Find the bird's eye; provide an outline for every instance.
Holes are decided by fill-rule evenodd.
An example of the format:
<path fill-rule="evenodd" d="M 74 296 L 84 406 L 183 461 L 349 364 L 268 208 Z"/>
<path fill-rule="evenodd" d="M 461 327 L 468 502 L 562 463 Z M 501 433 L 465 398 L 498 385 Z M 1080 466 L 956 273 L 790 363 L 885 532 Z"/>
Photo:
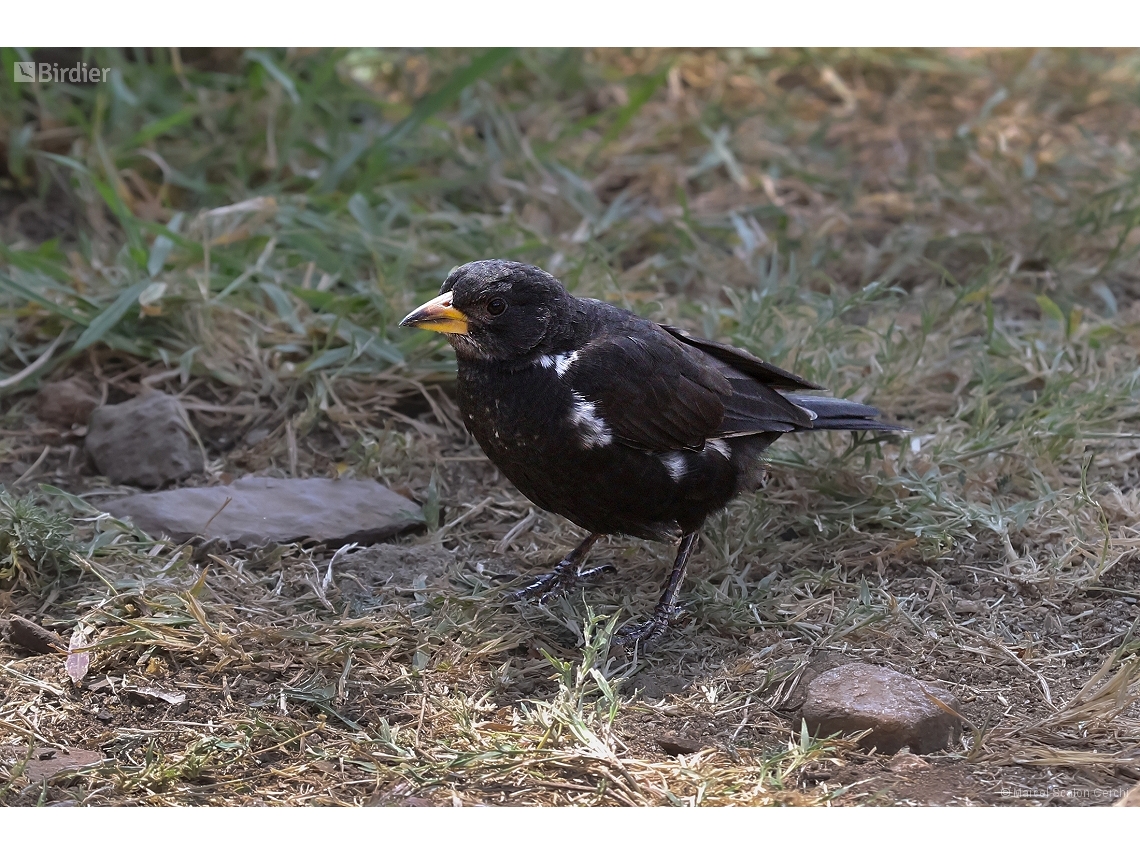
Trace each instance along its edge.
<path fill-rule="evenodd" d="M 499 297 L 494 297 L 487 304 L 487 309 L 490 314 L 496 316 L 500 315 L 507 309 L 507 304 L 505 300 Z"/>

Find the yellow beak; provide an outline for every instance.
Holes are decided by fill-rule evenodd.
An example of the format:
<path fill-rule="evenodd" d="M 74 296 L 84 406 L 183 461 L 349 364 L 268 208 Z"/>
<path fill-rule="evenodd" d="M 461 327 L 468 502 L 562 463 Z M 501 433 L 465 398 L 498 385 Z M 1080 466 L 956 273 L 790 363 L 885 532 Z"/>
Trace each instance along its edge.
<path fill-rule="evenodd" d="M 452 306 L 452 292 L 447 292 L 422 305 L 406 316 L 400 323 L 400 327 L 416 327 L 442 333 L 448 333 L 464 335 L 468 333 L 468 317 Z"/>

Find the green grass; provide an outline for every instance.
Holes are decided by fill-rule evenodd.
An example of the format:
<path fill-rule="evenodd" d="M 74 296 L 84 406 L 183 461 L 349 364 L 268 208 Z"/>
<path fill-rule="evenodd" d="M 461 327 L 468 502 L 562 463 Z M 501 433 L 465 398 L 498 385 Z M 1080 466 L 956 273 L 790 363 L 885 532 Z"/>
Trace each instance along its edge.
<path fill-rule="evenodd" d="M 7 490 L 0 488 L 0 584 L 36 591 L 46 587 L 49 576 L 58 574 L 69 567 L 68 551 L 71 522 L 69 518 L 46 510 L 30 499 L 13 497 Z"/>

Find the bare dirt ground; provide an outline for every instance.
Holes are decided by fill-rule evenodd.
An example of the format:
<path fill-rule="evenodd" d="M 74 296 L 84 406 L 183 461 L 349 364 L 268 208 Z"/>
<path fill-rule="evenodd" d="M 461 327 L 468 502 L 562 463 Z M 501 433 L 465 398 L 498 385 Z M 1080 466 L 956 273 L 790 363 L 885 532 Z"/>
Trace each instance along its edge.
<path fill-rule="evenodd" d="M 340 55 L 341 83 L 316 74 L 320 53 L 278 57 L 303 94 L 293 107 L 282 85 L 250 74 L 245 115 L 258 116 L 256 133 L 235 126 L 203 63 L 195 74 L 212 122 L 154 144 L 182 177 L 111 152 L 129 210 L 117 211 L 80 178 L 51 206 L 12 175 L 0 203 L 7 277 L 46 299 L 5 290 L 3 375 L 15 375 L 62 333 L 73 343 L 84 328 L 60 313 L 113 303 L 139 222 L 168 223 L 183 204 L 200 226 L 164 260 L 161 301 L 132 309 L 82 352 L 60 357 L 0 398 L 1 619 L 31 618 L 91 656 L 84 676 L 71 679 L 64 650 L 38 655 L 0 640 L 0 804 L 1109 805 L 1140 782 L 1140 554 L 1136 378 L 1140 376 L 1140 278 L 1136 243 L 1140 61 L 1136 52 L 608 52 L 517 55 L 412 134 L 421 160 L 354 161 L 343 188 L 305 170 L 330 169 L 350 141 L 326 127 L 322 158 L 282 138 L 275 159 L 293 170 L 260 208 L 195 217 L 238 200 L 217 189 L 240 165 L 201 172 L 212 193 L 189 206 L 198 155 L 222 139 L 266 163 L 265 121 L 316 129 L 316 96 L 362 84 L 399 119 L 465 57 Z M 844 435 L 781 440 L 767 487 L 707 523 L 682 596 L 685 616 L 649 654 L 609 645 L 615 626 L 652 608 L 672 558 L 671 546 L 609 537 L 594 555 L 620 571 L 548 607 L 504 600 L 517 579 L 553 566 L 582 533 L 533 508 L 494 469 L 464 432 L 450 397 L 448 353 L 393 326 L 456 263 L 492 255 L 546 265 L 576 289 L 738 344 L 912 425 L 913 435 L 876 441 Z M 83 456 L 84 427 L 52 425 L 36 416 L 37 388 L 76 376 L 111 403 L 153 387 L 180 397 L 207 451 L 207 471 L 186 483 L 209 484 L 246 474 L 374 478 L 424 503 L 429 525 L 390 544 L 342 552 L 301 543 L 248 551 L 156 540 L 95 510 L 102 496 L 132 492 L 97 475 Z M 961 742 L 935 755 L 880 757 L 852 739 L 810 737 L 797 716 L 810 677 L 846 661 L 880 664 L 937 684 L 960 699 L 965 724 Z M 345 320 L 374 331 L 387 356 L 343 332 Z M 170 66 L 172 103 L 150 117 L 175 114 L 184 96 Z M 141 93 L 151 71 L 130 67 L 127 82 Z M 79 141 L 66 151 L 78 162 L 97 157 Z M 698 749 L 675 756 L 664 747 L 679 738 Z"/>

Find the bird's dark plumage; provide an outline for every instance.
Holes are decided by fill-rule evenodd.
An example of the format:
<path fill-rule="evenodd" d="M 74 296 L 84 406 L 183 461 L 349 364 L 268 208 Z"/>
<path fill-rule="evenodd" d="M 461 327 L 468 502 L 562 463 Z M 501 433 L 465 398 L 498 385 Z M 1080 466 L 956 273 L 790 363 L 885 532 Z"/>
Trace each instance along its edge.
<path fill-rule="evenodd" d="M 823 429 L 899 431 L 904 428 L 879 421 L 878 410 L 863 404 L 804 393 L 821 388 L 735 347 L 702 339 L 596 300 L 573 298 L 555 278 L 536 267 L 497 259 L 466 264 L 449 274 L 438 297 L 407 316 L 401 324 L 445 332 L 457 352 L 458 401 L 465 423 L 491 461 L 534 503 L 587 529 L 592 535 L 551 573 L 527 587 L 530 594 L 564 590 L 580 577 L 589 547 L 601 534 L 626 534 L 657 540 L 682 539 L 676 566 L 652 621 L 627 633 L 629 639 L 651 640 L 664 632 L 695 536 L 704 519 L 739 493 L 759 487 L 765 449 L 783 433 Z"/>

